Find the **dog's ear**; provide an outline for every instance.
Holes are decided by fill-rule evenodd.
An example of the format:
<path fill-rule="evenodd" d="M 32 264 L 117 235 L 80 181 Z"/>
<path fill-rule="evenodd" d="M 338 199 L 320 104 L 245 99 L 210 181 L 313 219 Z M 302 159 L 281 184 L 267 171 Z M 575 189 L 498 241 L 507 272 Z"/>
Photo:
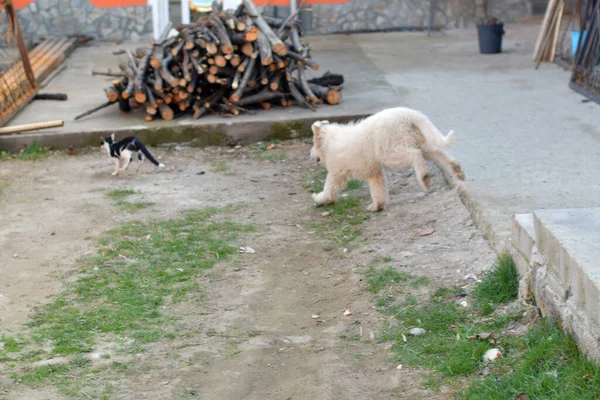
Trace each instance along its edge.
<path fill-rule="evenodd" d="M 115 138 L 115 133 L 112 133 L 111 136 L 111 138 L 114 142 Z"/>
<path fill-rule="evenodd" d="M 329 123 L 328 121 L 317 121 L 313 123 L 312 128 L 311 126 L 313 133 L 316 135 L 321 135 L 319 134 L 323 133 L 323 126 Z"/>
<path fill-rule="evenodd" d="M 106 140 L 105 139 L 102 135 L 100 138 L 101 144 L 104 144 Z"/>

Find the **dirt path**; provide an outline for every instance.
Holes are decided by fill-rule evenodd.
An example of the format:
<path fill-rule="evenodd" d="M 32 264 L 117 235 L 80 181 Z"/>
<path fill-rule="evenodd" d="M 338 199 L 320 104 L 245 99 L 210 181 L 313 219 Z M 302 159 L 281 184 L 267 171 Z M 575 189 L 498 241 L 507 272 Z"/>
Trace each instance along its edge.
<path fill-rule="evenodd" d="M 25 321 L 30 305 L 60 291 L 60 281 L 53 272 L 63 272 L 76 267 L 73 260 L 95 247 L 85 237 L 100 235 L 104 230 L 138 218 L 169 218 L 186 209 L 244 203 L 233 218 L 240 222 L 253 222 L 261 229 L 244 237 L 240 245 L 253 247 L 255 254 L 240 254 L 210 270 L 201 284 L 208 294 L 202 305 L 183 303 L 161 311 L 179 316 L 177 327 L 179 334 L 174 340 L 157 342 L 127 359 L 140 367 L 127 375 L 102 379 L 87 386 L 110 384 L 113 388 L 111 399 L 162 399 L 199 398 L 204 400 L 273 399 L 432 399 L 448 397 L 421 389 L 422 371 L 405 368 L 399 370 L 389 361 L 390 344 L 378 341 L 384 323 L 364 286 L 364 270 L 377 258 L 385 257 L 400 271 L 431 279 L 427 287 L 406 288 L 407 293 L 462 283 L 465 274 L 478 274 L 492 265 L 495 255 L 475 228 L 454 191 L 448 189 L 439 173 L 433 177 L 433 192 L 423 197 L 413 176 L 407 170 L 390 174 L 391 200 L 386 210 L 361 223 L 357 239 L 347 244 L 336 241 L 332 216 L 323 216 L 324 209 L 315 209 L 305 185 L 320 168 L 307 162 L 308 144 L 287 142 L 274 152 L 249 153 L 245 150 L 207 149 L 156 150 L 169 168 L 159 172 L 146 165 L 142 174 L 113 179 L 110 162 L 96 153 L 70 158 L 57 158 L 35 163 L 8 162 L 0 164 L 0 174 L 12 183 L 4 192 L 0 220 L 0 249 L 3 261 L 0 270 L 0 323 L 3 329 L 16 329 Z M 137 190 L 136 199 L 155 202 L 154 206 L 130 215 L 117 211 L 106 193 L 115 187 Z M 12 386 L 6 395 L 10 399 L 61 399 L 52 388 L 30 389 Z M 358 188 L 351 194 L 361 198 L 361 208 L 368 206 L 366 188 Z M 426 228 L 434 228 L 436 233 L 425 237 L 418 234 Z M 345 310 L 351 310 L 352 316 L 343 316 Z"/>

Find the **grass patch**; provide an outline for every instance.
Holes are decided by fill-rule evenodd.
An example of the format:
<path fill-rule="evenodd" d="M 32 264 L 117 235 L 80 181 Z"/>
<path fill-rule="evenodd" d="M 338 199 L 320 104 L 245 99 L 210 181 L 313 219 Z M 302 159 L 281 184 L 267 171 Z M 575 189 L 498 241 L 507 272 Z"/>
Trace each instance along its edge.
<path fill-rule="evenodd" d="M 268 152 L 264 151 L 266 152 L 258 152 L 253 154 L 252 159 L 256 160 L 271 161 L 283 161 L 288 159 L 288 157 L 287 153 L 281 152 L 274 152 L 270 151 Z"/>
<path fill-rule="evenodd" d="M 43 147 L 34 142 L 31 145 L 21 149 L 17 156 L 18 159 L 28 161 L 33 161 L 45 158 L 49 155 L 49 147 Z"/>
<path fill-rule="evenodd" d="M 490 272 L 486 274 L 481 283 L 477 285 L 474 295 L 478 302 L 481 313 L 485 315 L 490 314 L 494 309 L 497 304 L 508 302 L 518 297 L 519 279 L 519 275 L 513 259 L 509 254 L 502 254 L 499 258 L 495 266 Z"/>
<path fill-rule="evenodd" d="M 323 191 L 325 181 L 327 174 L 327 170 L 322 170 L 312 175 L 312 176 L 305 185 L 305 188 L 312 190 L 312 192 L 317 193 Z M 348 181 L 346 187 L 343 191 L 343 193 L 364 188 L 366 185 L 364 181 L 352 179 Z"/>
<path fill-rule="evenodd" d="M 236 175 L 235 172 L 231 171 L 229 166 L 223 161 L 213 161 L 211 164 L 211 171 L 217 173 L 221 173 L 224 175 L 231 176 Z"/>
<path fill-rule="evenodd" d="M 516 357 L 505 357 L 498 366 L 493 367 L 492 374 L 482 380 L 477 380 L 456 398 L 468 400 L 513 399 L 520 393 L 526 393 L 530 399 L 563 400 L 596 399 L 600 397 L 600 366 L 588 359 L 579 351 L 573 338 L 561 332 L 555 324 L 540 323 L 537 328 L 514 343 Z M 507 373 L 503 371 L 512 371 Z"/>
<path fill-rule="evenodd" d="M 114 199 L 123 199 L 129 196 L 136 194 L 137 193 L 133 190 L 129 189 L 117 189 L 110 191 L 106 194 L 110 197 Z"/>
<path fill-rule="evenodd" d="M 424 379 L 423 386 L 437 392 L 444 385 L 457 388 L 460 392 L 455 398 L 469 400 L 514 399 L 518 393 L 526 393 L 530 399 L 567 400 L 600 398 L 600 368 L 581 354 L 572 337 L 561 332 L 556 325 L 540 319 L 528 334 L 516 337 L 502 335 L 508 324 L 522 318 L 521 314 L 496 314 L 486 318 L 481 305 L 493 307 L 513 300 L 517 297 L 519 276 L 513 261 L 509 255 L 501 255 L 494 267 L 476 287 L 473 292 L 474 307 L 463 307 L 458 305 L 460 288 L 440 288 L 428 297 L 419 298 L 409 295 L 402 299 L 398 299 L 391 295 L 393 288 L 404 283 L 396 271 L 388 267 L 375 272 L 370 269 L 367 287 L 371 292 L 385 291 L 385 297 L 378 295 L 373 298 L 378 310 L 394 318 L 397 322 L 384 330 L 382 340 L 392 341 L 393 360 L 404 365 L 428 369 L 431 373 Z M 499 348 L 504 357 L 495 363 L 485 364 L 482 359 L 484 353 L 490 348 Z M 418 336 L 408 336 L 409 330 L 416 327 L 423 328 L 428 333 Z M 484 332 L 492 334 L 487 340 L 473 340 L 468 337 Z M 485 366 L 490 374 L 485 378 L 479 377 L 476 373 Z"/>
<path fill-rule="evenodd" d="M 125 212 L 132 213 L 152 206 L 156 203 L 152 202 L 148 202 L 138 201 L 132 202 L 123 200 L 130 196 L 138 193 L 134 190 L 128 189 L 116 189 L 107 193 L 108 196 L 118 201 L 113 204 L 119 207 Z"/>
<path fill-rule="evenodd" d="M 319 220 L 310 224 L 310 228 L 316 230 L 325 236 L 331 239 L 338 244 L 347 245 L 360 237 L 363 231 L 361 224 L 370 218 L 370 213 L 366 209 L 366 204 L 364 204 L 361 198 L 356 197 L 356 194 L 351 192 L 359 188 L 364 187 L 364 183 L 357 180 L 351 180 L 341 196 L 336 200 L 335 204 L 327 205 L 319 208 L 319 212 L 329 211 L 331 215 L 325 219 Z M 305 181 L 304 188 L 316 193 L 322 191 L 327 171 L 321 170 Z"/>
<path fill-rule="evenodd" d="M 114 204 L 120 207 L 123 211 L 128 212 L 135 212 L 152 206 L 156 203 L 152 202 L 141 202 L 143 201 L 130 202 L 122 200 L 119 200 Z"/>
<path fill-rule="evenodd" d="M 72 357 L 76 360 L 67 365 L 39 367 L 24 374 L 14 374 L 14 381 L 32 386 L 51 384 L 68 394 L 77 389 L 92 371 L 87 364 L 81 362 L 83 354 L 91 351 L 101 338 L 109 338 L 134 352 L 143 351 L 144 345 L 165 338 L 172 337 L 172 317 L 161 313 L 162 306 L 180 302 L 202 300 L 203 292 L 197 280 L 207 269 L 236 253 L 238 247 L 233 245 L 241 235 L 255 231 L 255 226 L 234 223 L 221 218 L 229 209 L 213 208 L 186 212 L 181 218 L 167 221 L 137 222 L 109 232 L 101 239 L 98 254 L 79 261 L 80 276 L 50 303 L 38 308 L 30 320 L 27 340 L 47 347 L 48 351 L 38 352 L 35 357 L 22 357 L 22 363 L 58 356 Z M 3 338 L 4 348 L 19 344 Z M 64 376 L 76 376 L 72 380 Z"/>
<path fill-rule="evenodd" d="M 340 198 L 332 205 L 328 205 L 318 208 L 319 212 L 330 212 L 329 216 L 311 223 L 310 228 L 315 230 L 337 243 L 341 245 L 347 245 L 356 240 L 362 235 L 363 229 L 361 225 L 370 218 L 370 214 L 359 198 L 350 197 Z"/>
<path fill-rule="evenodd" d="M 397 284 L 408 280 L 412 277 L 408 274 L 398 272 L 394 267 L 390 266 L 382 269 L 378 269 L 371 267 L 367 272 L 367 289 L 372 293 L 376 293 L 388 286 Z"/>

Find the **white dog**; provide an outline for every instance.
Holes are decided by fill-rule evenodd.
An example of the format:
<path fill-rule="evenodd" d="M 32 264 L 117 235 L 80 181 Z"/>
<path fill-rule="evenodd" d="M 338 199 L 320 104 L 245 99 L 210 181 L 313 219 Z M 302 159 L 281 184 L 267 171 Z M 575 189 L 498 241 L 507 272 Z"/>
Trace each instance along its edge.
<path fill-rule="evenodd" d="M 318 204 L 333 203 L 350 178 L 366 180 L 369 185 L 372 203 L 368 208 L 369 211 L 383 211 L 387 193 L 383 168 L 393 169 L 412 166 L 419 182 L 425 192 L 429 191 L 429 177 L 426 160 L 436 162 L 460 180 L 464 180 L 464 174 L 459 165 L 452 160 L 443 150 L 454 142 L 454 131 L 444 137 L 429 120 L 426 116 L 415 110 L 400 107 L 381 111 L 361 121 L 344 125 L 319 120 L 312 125 L 314 143 L 311 152 L 311 160 L 323 163 L 328 171 L 323 192 L 313 195 L 313 200 Z"/>

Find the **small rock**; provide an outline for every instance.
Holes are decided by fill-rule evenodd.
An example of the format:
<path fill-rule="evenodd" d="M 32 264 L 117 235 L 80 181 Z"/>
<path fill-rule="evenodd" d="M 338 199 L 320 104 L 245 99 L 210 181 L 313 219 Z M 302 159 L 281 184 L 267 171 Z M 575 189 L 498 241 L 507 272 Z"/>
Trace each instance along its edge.
<path fill-rule="evenodd" d="M 502 358 L 502 353 L 497 349 L 490 349 L 484 354 L 483 359 L 484 362 L 494 362 Z"/>
<path fill-rule="evenodd" d="M 476 275 L 474 274 L 469 274 L 464 277 L 465 282 L 466 281 L 478 281 L 478 279 Z"/>
<path fill-rule="evenodd" d="M 407 342 L 407 337 L 403 334 L 402 333 L 402 338 L 404 342 Z"/>
<path fill-rule="evenodd" d="M 348 251 L 347 247 L 346 249 L 345 247 L 343 250 L 343 253 L 347 253 Z"/>
<path fill-rule="evenodd" d="M 240 253 L 253 254 L 257 252 L 252 248 L 250 247 L 240 247 L 239 250 Z"/>
<path fill-rule="evenodd" d="M 320 315 L 316 314 L 315 314 L 311 316 L 312 319 L 316 319 L 320 318 Z"/>
<path fill-rule="evenodd" d="M 14 254 L 13 257 L 14 258 L 18 258 L 18 254 Z"/>
<path fill-rule="evenodd" d="M 353 313 L 349 310 L 347 310 L 342 314 L 345 316 L 351 316 L 352 314 Z"/>
<path fill-rule="evenodd" d="M 463 307 L 468 307 L 468 303 L 465 301 L 463 301 L 459 304 Z"/>
<path fill-rule="evenodd" d="M 370 340 L 374 340 L 375 338 L 375 334 L 372 330 L 369 335 L 370 339 Z"/>
<path fill-rule="evenodd" d="M 433 228 L 427 228 L 423 230 L 419 233 L 419 236 L 427 236 L 432 235 L 435 231 L 435 229 Z"/>
<path fill-rule="evenodd" d="M 525 393 L 518 393 L 520 394 L 516 395 L 515 399 L 518 400 L 529 400 L 529 398 L 527 394 Z"/>
<path fill-rule="evenodd" d="M 409 331 L 410 336 L 411 335 L 416 336 L 426 334 L 426 330 L 422 328 L 414 328 Z"/>
<path fill-rule="evenodd" d="M 67 358 L 63 357 L 55 357 L 55 358 L 38 361 L 31 364 L 34 367 L 45 366 L 54 365 L 67 364 L 68 362 Z"/>
<path fill-rule="evenodd" d="M 321 216 L 326 217 L 331 215 L 331 212 L 327 211 L 322 213 L 321 212 Z"/>
<path fill-rule="evenodd" d="M 205 173 L 205 171 L 201 171 L 196 174 L 198 175 L 204 175 Z"/>
<path fill-rule="evenodd" d="M 489 367 L 483 367 L 478 371 L 478 375 L 484 377 L 488 376 L 491 372 Z"/>
<path fill-rule="evenodd" d="M 51 231 L 51 236 L 55 236 L 56 234 L 56 233 L 54 230 L 52 233 Z"/>
<path fill-rule="evenodd" d="M 403 366 L 404 365 L 400 364 L 396 367 L 396 369 L 401 370 Z"/>

